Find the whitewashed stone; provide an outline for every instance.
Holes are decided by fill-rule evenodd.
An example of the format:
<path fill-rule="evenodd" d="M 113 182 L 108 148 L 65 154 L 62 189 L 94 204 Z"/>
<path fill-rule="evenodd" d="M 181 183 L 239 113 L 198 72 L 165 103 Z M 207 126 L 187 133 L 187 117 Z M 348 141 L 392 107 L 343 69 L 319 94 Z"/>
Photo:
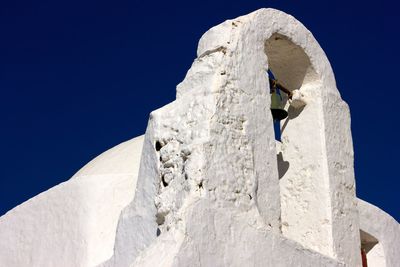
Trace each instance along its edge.
<path fill-rule="evenodd" d="M 355 201 L 354 186 L 341 186 L 346 183 L 354 184 L 351 139 L 349 130 L 348 111 L 337 90 L 329 63 L 322 50 L 309 32 L 292 17 L 275 10 L 263 9 L 243 17 L 224 22 L 204 34 L 199 43 L 198 56 L 184 80 L 177 88 L 177 100 L 163 108 L 153 112 L 146 135 L 153 145 L 153 158 L 161 160 L 150 168 L 156 172 L 152 189 L 156 209 L 145 218 L 158 222 L 161 236 L 168 235 L 182 243 L 177 245 L 184 248 L 186 240 L 171 232 L 184 232 L 194 244 L 201 243 L 204 236 L 215 236 L 217 231 L 214 227 L 201 234 L 189 231 L 203 224 L 186 219 L 188 214 L 194 214 L 193 203 L 206 202 L 211 209 L 211 213 L 220 208 L 238 215 L 254 209 L 253 218 L 271 235 L 280 234 L 320 253 L 321 258 L 330 257 L 353 267 L 360 263 L 358 220 Z M 292 165 L 280 182 L 276 157 L 277 153 L 269 107 L 268 81 L 266 74 L 268 63 L 283 84 L 290 89 L 300 88 L 310 99 L 301 114 L 289 110 L 290 124 L 284 125 L 282 152 Z M 218 256 L 212 260 L 217 266 L 227 265 L 222 260 L 228 257 L 233 258 L 233 253 L 214 244 L 215 240 L 210 240 L 208 244 Z M 118 248 L 115 255 L 124 260 L 113 266 L 124 266 L 128 263 L 138 261 L 139 249 L 134 253 Z M 145 251 L 146 244 L 162 242 L 163 238 L 154 238 L 144 245 L 141 238 L 129 245 Z M 190 262 L 176 260 L 188 252 L 178 251 L 169 261 L 171 265 L 184 265 Z M 336 116 L 344 126 L 331 125 L 333 121 L 325 119 L 325 113 L 334 112 L 338 108 Z M 280 246 L 276 243 L 271 243 L 262 248 L 271 255 Z M 207 255 L 207 248 L 192 247 L 194 254 Z M 335 100 L 337 105 L 324 111 L 325 102 Z M 151 253 L 148 259 L 141 258 L 139 266 L 155 259 Z M 148 224 L 145 232 L 156 232 L 153 224 Z M 248 263 L 265 266 L 268 259 Z M 229 225 L 229 220 L 218 219 L 220 224 Z M 346 154 L 336 161 L 340 149 Z M 346 199 L 346 203 L 333 199 L 337 196 Z M 157 142 L 163 146 L 158 153 L 155 148 Z M 263 247 L 262 241 L 253 243 L 255 247 Z M 329 136 L 338 136 L 337 142 L 332 142 Z M 184 157 L 181 146 L 187 150 Z M 127 228 L 119 228 L 124 234 Z M 199 217 L 208 217 L 206 212 Z M 129 247 L 127 243 L 119 248 Z M 131 232 L 139 233 L 139 228 Z M 242 221 L 243 226 L 249 222 Z"/>
<path fill-rule="evenodd" d="M 356 198 L 353 164 L 353 153 L 348 106 L 340 97 L 329 62 L 325 54 L 309 31 L 291 16 L 273 9 L 261 9 L 248 15 L 224 22 L 212 28 L 203 35 L 198 45 L 197 56 L 183 81 L 177 87 L 176 100 L 151 113 L 145 136 L 125 143 L 107 152 L 85 167 L 70 180 L 28 201 L 0 218 L 0 262 L 8 266 L 100 266 L 104 267 L 153 266 L 361 266 L 360 247 L 369 246 L 367 256 L 371 263 L 380 266 L 395 266 L 399 258 L 396 254 L 399 248 L 400 232 L 398 223 L 382 211 Z M 293 100 L 283 99 L 289 117 L 281 123 L 282 143 L 275 140 L 270 105 L 267 69 L 272 69 L 279 82 L 293 92 Z M 53 246 L 55 254 L 45 253 Z"/>
<path fill-rule="evenodd" d="M 90 162 L 69 180 L 44 192 L 13 209 L 0 218 L 0 266 L 14 267 L 31 266 L 44 267 L 95 266 L 112 256 L 117 225 L 121 210 L 132 201 L 137 177 L 143 137 L 138 137 L 115 147 L 102 154 Z"/>
<path fill-rule="evenodd" d="M 360 218 L 360 229 L 377 239 L 378 243 L 373 248 L 367 255 L 369 266 L 375 267 L 386 266 L 399 266 L 400 237 L 400 225 L 394 218 L 377 207 L 358 198 L 358 207 Z"/>

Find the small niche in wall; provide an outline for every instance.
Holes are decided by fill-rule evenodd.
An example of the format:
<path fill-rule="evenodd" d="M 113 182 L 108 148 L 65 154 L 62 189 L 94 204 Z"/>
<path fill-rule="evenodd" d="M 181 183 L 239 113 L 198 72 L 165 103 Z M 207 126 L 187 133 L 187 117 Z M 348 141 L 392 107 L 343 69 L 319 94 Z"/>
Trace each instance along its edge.
<path fill-rule="evenodd" d="M 360 247 L 361 249 L 362 267 L 373 267 L 377 266 L 381 267 L 382 266 L 386 266 L 385 258 L 383 249 L 382 245 L 377 238 L 376 238 L 370 234 L 362 230 L 360 230 L 360 237 L 361 243 Z"/>

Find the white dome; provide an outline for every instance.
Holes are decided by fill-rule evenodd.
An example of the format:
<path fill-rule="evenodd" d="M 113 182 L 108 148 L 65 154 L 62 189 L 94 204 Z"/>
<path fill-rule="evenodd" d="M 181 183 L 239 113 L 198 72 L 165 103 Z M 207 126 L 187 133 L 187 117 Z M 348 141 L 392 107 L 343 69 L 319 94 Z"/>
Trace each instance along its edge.
<path fill-rule="evenodd" d="M 143 141 L 143 135 L 118 145 L 103 153 L 90 162 L 69 180 L 54 187 L 23 203 L 10 211 L 0 218 L 0 261 L 3 266 L 94 266 L 106 260 L 112 256 L 118 219 L 122 209 L 132 201 L 134 195 Z"/>

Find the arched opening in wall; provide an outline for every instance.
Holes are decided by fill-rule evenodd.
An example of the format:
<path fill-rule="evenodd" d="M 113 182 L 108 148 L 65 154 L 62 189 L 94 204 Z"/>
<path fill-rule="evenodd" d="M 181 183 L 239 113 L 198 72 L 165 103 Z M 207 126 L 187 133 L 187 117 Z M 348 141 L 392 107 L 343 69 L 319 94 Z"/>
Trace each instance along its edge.
<path fill-rule="evenodd" d="M 275 78 L 279 81 L 286 87 L 291 90 L 298 89 L 307 84 L 317 82 L 319 79 L 307 55 L 301 47 L 295 44 L 285 36 L 275 32 L 266 42 L 265 47 L 265 51 L 268 57 L 269 68 L 273 71 Z"/>
<path fill-rule="evenodd" d="M 299 115 L 305 105 L 303 94 L 307 87 L 311 87 L 320 84 L 319 79 L 307 55 L 300 46 L 296 45 L 287 37 L 278 33 L 274 33 L 266 42 L 265 47 L 265 52 L 268 56 L 269 74 L 269 78 L 277 81 L 278 88 L 286 90 L 279 90 L 282 97 L 282 106 L 288 113 L 288 117 L 282 122 L 276 122 L 274 126 L 275 132 L 275 136 L 280 140 L 281 135 L 290 119 L 293 119 Z M 288 91 L 293 94 L 290 98 L 286 91 Z"/>
<path fill-rule="evenodd" d="M 379 240 L 370 234 L 362 230 L 360 230 L 361 249 L 362 265 L 364 267 L 373 266 L 371 267 L 378 266 L 386 266 L 385 258 L 383 249 L 382 244 L 378 241 Z"/>
<path fill-rule="evenodd" d="M 282 134 L 290 121 L 296 119 L 304 109 L 307 101 L 304 94 L 309 90 L 320 86 L 320 80 L 311 63 L 307 55 L 300 46 L 293 43 L 290 39 L 283 35 L 275 32 L 265 43 L 265 53 L 267 54 L 269 67 L 268 74 L 271 88 L 271 80 L 276 80 L 279 89 L 281 87 L 295 95 L 290 96 L 287 92 L 280 90 L 280 94 L 282 101 L 281 108 L 288 112 L 288 116 L 283 120 L 274 120 L 274 124 L 275 138 L 282 143 Z M 279 178 L 282 178 L 288 169 L 288 162 L 284 161 L 281 149 L 281 145 L 277 142 L 278 157 L 277 155 L 278 163 Z"/>
<path fill-rule="evenodd" d="M 287 89 L 285 94 L 281 92 L 282 100 L 281 107 L 288 112 L 288 117 L 280 121 L 278 129 L 280 130 L 281 140 L 276 142 L 278 170 L 280 182 L 281 211 L 282 233 L 289 238 L 294 240 L 309 248 L 313 249 L 329 256 L 333 256 L 333 244 L 332 237 L 329 186 L 328 174 L 326 176 L 326 152 L 324 148 L 324 135 L 321 91 L 323 86 L 321 81 L 303 48 L 297 45 L 284 35 L 275 32 L 265 43 L 265 52 L 267 56 L 269 69 L 275 77 L 278 84 Z"/>

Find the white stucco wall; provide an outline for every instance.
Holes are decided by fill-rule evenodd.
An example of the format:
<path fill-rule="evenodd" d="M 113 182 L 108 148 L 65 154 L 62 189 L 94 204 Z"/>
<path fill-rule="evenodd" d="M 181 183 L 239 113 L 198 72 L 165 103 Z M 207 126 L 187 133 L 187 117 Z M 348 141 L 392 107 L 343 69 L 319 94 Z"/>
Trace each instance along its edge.
<path fill-rule="evenodd" d="M 213 238 L 218 234 L 218 227 L 207 227 L 205 221 L 188 219 L 188 214 L 196 213 L 193 207 L 206 201 L 208 208 L 198 218 L 206 218 L 222 207 L 228 216 L 240 217 L 250 213 L 265 237 L 277 235 L 284 240 L 291 238 L 306 250 L 313 249 L 321 260 L 331 256 L 335 265 L 345 264 L 357 267 L 360 263 L 358 218 L 355 195 L 349 113 L 337 89 L 330 65 L 324 53 L 309 31 L 291 16 L 272 9 L 262 9 L 248 15 L 224 22 L 205 33 L 200 40 L 196 57 L 183 82 L 177 86 L 177 100 L 151 113 L 146 135 L 145 148 L 147 160 L 142 160 L 137 190 L 147 192 L 136 196 L 129 209 L 125 209 L 119 224 L 114 258 L 104 266 L 141 266 L 158 260 L 150 251 L 154 248 L 172 251 L 166 259 L 167 265 L 184 266 L 193 264 L 193 260 L 183 256 L 188 253 L 209 263 L 208 256 L 219 266 L 228 266 L 227 258 L 246 257 L 261 248 L 266 255 L 272 255 L 284 247 L 278 242 L 255 242 L 254 248 L 246 248 L 246 254 L 240 254 L 232 248 L 216 245 L 225 241 Z M 277 161 L 277 153 L 269 107 L 270 103 L 267 72 L 269 55 L 265 53 L 266 42 L 275 32 L 285 36 L 299 48 L 309 61 L 312 71 L 306 68 L 305 80 L 309 82 L 316 77 L 319 81 L 311 87 L 299 89 L 308 95 L 310 102 L 296 122 L 292 121 L 286 130 L 292 141 L 292 147 L 286 145 L 286 157 L 292 161 L 293 168 L 281 185 L 284 195 L 284 200 L 293 204 L 282 205 L 282 218 L 292 222 L 286 227 L 281 226 L 281 197 Z M 262 260 L 250 260 L 249 264 L 273 266 L 267 257 Z M 300 213 L 294 204 L 297 201 L 307 204 Z M 289 191 L 290 178 L 295 180 L 296 189 Z M 213 224 L 230 225 L 229 218 Z M 280 266 L 290 266 L 287 260 L 283 259 Z M 299 264 L 307 266 L 308 259 L 304 258 Z M 300 131 L 302 135 L 296 140 L 296 134 Z M 305 176 L 309 182 L 301 183 Z M 281 227 L 286 237 L 280 235 Z M 235 229 L 228 233 L 235 236 Z M 250 223 L 242 220 L 242 226 Z M 135 237 L 128 235 L 131 230 Z M 330 113 L 335 114 L 335 120 Z"/>
<path fill-rule="evenodd" d="M 374 206 L 356 199 L 353 166 L 353 155 L 348 105 L 340 98 L 329 62 L 311 33 L 299 22 L 289 15 L 273 9 L 261 9 L 248 15 L 224 22 L 212 28 L 203 35 L 198 46 L 197 56 L 185 78 L 177 87 L 177 100 L 151 113 L 145 135 L 124 143 L 102 154 L 83 168 L 69 180 L 22 204 L 0 218 L 0 266 L 96 266 L 100 267 L 169 266 L 360 266 L 360 229 L 376 237 L 381 245 L 370 251 L 369 256 L 378 261 L 384 254 L 386 266 L 395 266 L 399 244 L 399 224 L 389 216 Z M 268 68 L 272 68 L 278 77 L 290 90 L 299 89 L 308 104 L 300 110 L 294 110 L 287 104 L 289 119 L 282 123 L 282 144 L 275 141 L 270 105 L 269 84 L 267 74 Z M 268 40 L 278 34 L 287 42 L 269 48 Z M 279 151 L 288 168 L 283 171 L 284 163 L 276 159 Z"/>
<path fill-rule="evenodd" d="M 379 243 L 373 247 L 368 253 L 367 256 L 367 260 L 368 266 L 375 267 L 384 267 L 389 266 L 386 264 L 386 260 L 382 243 Z"/>
<path fill-rule="evenodd" d="M 288 117 L 281 121 L 281 142 L 277 142 L 278 163 L 280 190 L 282 232 L 286 237 L 297 241 L 310 248 L 330 256 L 334 257 L 332 231 L 331 205 L 329 191 L 329 176 L 326 170 L 327 158 L 324 143 L 324 138 L 322 98 L 323 83 L 313 67 L 308 56 L 302 47 L 298 46 L 285 36 L 278 34 L 273 34 L 266 42 L 266 51 L 269 67 L 277 80 L 290 90 L 298 90 L 302 95 L 306 105 L 299 108 L 293 107 L 286 95 L 282 93 L 285 108 L 288 112 Z"/>
<path fill-rule="evenodd" d="M 73 178 L 44 192 L 13 209 L 0 218 L 0 266 L 14 267 L 29 266 L 46 267 L 63 266 L 67 267 L 76 266 L 94 266 L 112 256 L 118 219 L 121 211 L 133 198 L 143 141 L 143 137 L 138 137 L 115 147 L 105 152 L 82 168 Z"/>
<path fill-rule="evenodd" d="M 399 266 L 400 238 L 400 224 L 395 219 L 385 212 L 377 207 L 363 200 L 358 199 L 358 208 L 360 216 L 360 229 L 377 239 L 379 243 L 367 254 L 368 262 L 371 267 L 379 266 L 392 267 Z"/>

